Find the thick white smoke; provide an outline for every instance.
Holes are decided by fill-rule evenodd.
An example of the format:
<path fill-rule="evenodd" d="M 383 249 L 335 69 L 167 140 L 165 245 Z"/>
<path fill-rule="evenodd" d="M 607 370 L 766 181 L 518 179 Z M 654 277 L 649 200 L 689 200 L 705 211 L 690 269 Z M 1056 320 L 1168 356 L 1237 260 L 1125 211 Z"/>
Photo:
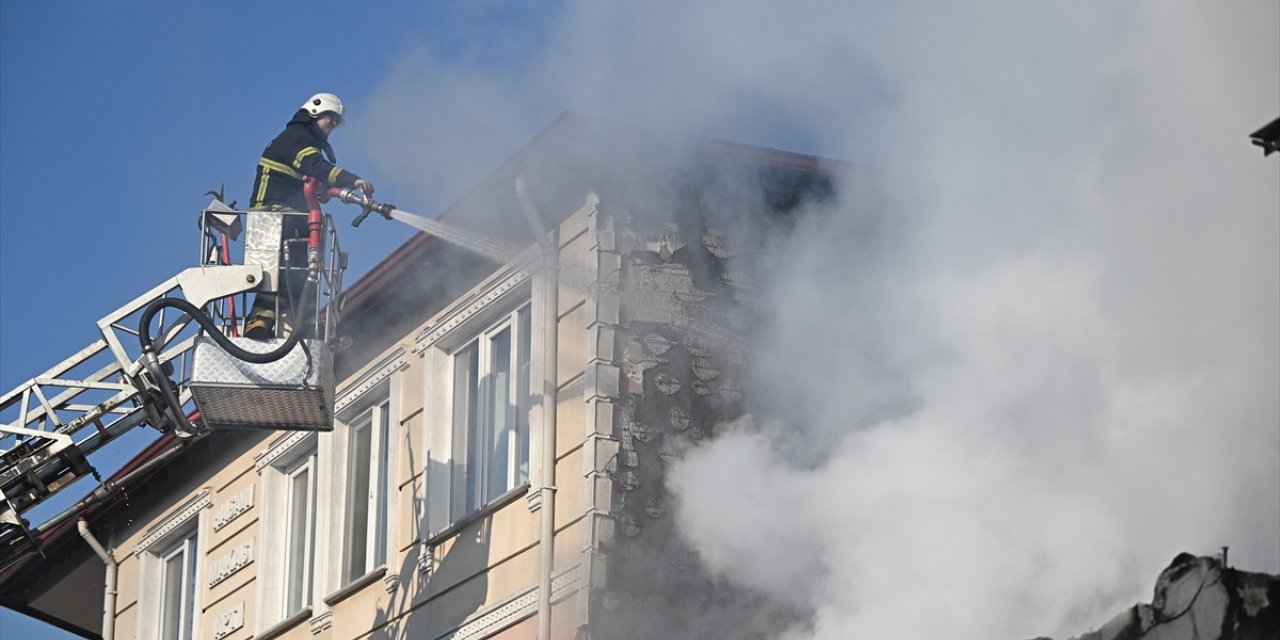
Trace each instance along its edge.
<path fill-rule="evenodd" d="M 717 2 L 599 3 L 568 4 L 546 42 L 517 73 L 494 73 L 416 53 L 391 75 L 367 108 L 377 115 L 361 134 L 379 149 L 383 172 L 411 170 L 459 189 L 563 107 L 646 125 L 816 153 L 875 165 L 892 185 L 883 210 L 866 211 L 851 197 L 818 212 L 779 248 L 789 257 L 770 278 L 771 308 L 754 374 L 772 417 L 747 418 L 689 455 L 673 474 L 682 532 L 724 578 L 815 610 L 814 626 L 793 630 L 796 638 L 1012 638 L 1079 633 L 1147 595 L 1155 575 L 1179 551 L 1207 554 L 1229 544 L 1233 565 L 1280 572 L 1280 188 L 1275 157 L 1263 159 L 1245 136 L 1280 113 L 1280 8 L 1274 2 L 984 3 Z"/>
<path fill-rule="evenodd" d="M 675 474 L 686 533 L 720 571 L 768 593 L 802 598 L 817 609 L 815 626 L 795 635 L 818 638 L 1011 638 L 1080 633 L 1147 595 L 1156 572 L 1180 550 L 1206 554 L 1230 544 L 1235 562 L 1260 571 L 1280 568 L 1280 312 L 1280 223 L 1275 172 L 1240 135 L 1266 122 L 1276 108 L 1276 45 L 1249 57 L 1248 22 L 1166 4 L 1092 16 L 1093 11 L 1024 9 L 1016 21 L 1005 11 L 930 16 L 938 55 L 922 69 L 903 68 L 895 86 L 905 98 L 899 170 L 923 178 L 930 192 L 896 200 L 903 225 L 850 273 L 850 254 L 860 250 L 856 210 L 837 211 L 794 239 L 770 301 L 776 310 L 757 380 L 799 405 L 784 423 L 744 421 L 733 433 L 692 453 Z M 817 461 L 795 453 L 798 440 L 825 445 Z M 1260 6 L 1256 22 L 1276 24 L 1275 7 Z M 757 476 L 744 492 L 732 481 Z M 943 27 L 970 34 L 963 43 Z"/>

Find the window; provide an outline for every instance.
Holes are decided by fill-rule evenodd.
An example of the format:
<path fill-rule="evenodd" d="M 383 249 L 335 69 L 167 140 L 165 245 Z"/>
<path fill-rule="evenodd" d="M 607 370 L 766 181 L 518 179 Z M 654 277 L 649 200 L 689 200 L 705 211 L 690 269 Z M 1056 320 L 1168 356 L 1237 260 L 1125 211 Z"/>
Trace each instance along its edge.
<path fill-rule="evenodd" d="M 204 490 L 153 524 L 136 544 L 133 551 L 138 558 L 138 640 L 192 640 L 196 632 L 205 567 L 202 556 L 205 551 L 199 537 L 203 524 L 203 514 L 212 506 L 210 491 Z M 211 568 L 207 576 L 213 586 L 218 575 L 217 568 Z"/>
<path fill-rule="evenodd" d="M 193 637 L 197 575 L 196 569 L 197 557 L 197 546 L 196 531 L 192 529 L 178 541 L 157 554 L 160 561 L 160 637 L 168 639 L 189 640 Z"/>
<path fill-rule="evenodd" d="M 390 402 L 385 397 L 359 413 L 348 426 L 346 506 L 341 584 L 349 584 L 385 562 L 387 553 L 387 478 L 389 462 Z"/>
<path fill-rule="evenodd" d="M 266 632 L 304 612 L 314 613 L 317 594 L 322 587 L 323 567 L 337 565 L 326 563 L 327 555 L 322 555 L 331 544 L 329 535 L 330 505 L 339 501 L 329 493 L 339 483 L 330 471 L 340 466 L 331 457 L 331 449 L 322 433 L 296 431 L 282 433 L 255 457 L 255 470 L 261 475 L 262 497 L 258 535 L 258 553 L 254 560 L 256 565 L 257 599 L 255 622 L 258 635 Z"/>
<path fill-rule="evenodd" d="M 451 518 L 456 521 L 528 481 L 529 437 L 531 313 L 526 305 L 507 315 L 494 325 L 453 353 L 453 410 Z"/>
<path fill-rule="evenodd" d="M 312 585 L 315 549 L 316 494 L 315 469 L 316 457 L 313 453 L 304 457 L 285 472 L 285 493 L 287 497 L 285 529 L 286 547 L 285 551 L 284 610 L 288 616 L 311 604 Z"/>

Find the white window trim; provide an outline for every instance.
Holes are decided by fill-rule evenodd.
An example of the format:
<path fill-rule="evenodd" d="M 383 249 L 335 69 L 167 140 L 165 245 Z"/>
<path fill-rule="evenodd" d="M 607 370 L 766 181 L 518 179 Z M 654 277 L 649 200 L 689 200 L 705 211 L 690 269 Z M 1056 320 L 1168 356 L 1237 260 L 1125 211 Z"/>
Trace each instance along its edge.
<path fill-rule="evenodd" d="M 319 528 L 316 516 L 318 475 L 317 454 L 303 456 L 281 471 L 286 485 L 281 495 L 287 494 L 289 498 L 283 510 L 283 527 L 286 539 L 291 539 L 298 524 L 293 520 L 296 510 L 293 506 L 292 497 L 299 477 L 305 476 L 305 505 L 303 529 L 304 546 L 300 554 L 296 554 L 286 543 L 282 559 L 283 567 L 282 593 L 278 605 L 285 614 L 292 614 L 313 605 L 316 590 L 315 586 L 317 533 Z M 288 604 L 291 595 L 290 582 L 295 569 L 294 558 L 300 558 L 302 563 L 299 579 L 302 585 L 299 603 L 295 607 Z"/>
<path fill-rule="evenodd" d="M 168 550 L 157 554 L 160 566 L 158 591 L 162 594 L 167 593 L 171 587 L 168 583 L 168 572 L 164 569 L 172 560 L 178 557 L 183 558 L 181 567 L 182 571 L 178 586 L 179 598 L 177 628 L 180 630 L 188 627 L 192 628 L 192 636 L 185 640 L 193 640 L 198 631 L 198 622 L 193 618 L 198 618 L 199 611 L 197 607 L 199 588 L 198 584 L 199 574 L 199 556 L 200 548 L 198 531 L 193 528 L 188 534 L 175 540 Z M 164 628 L 167 621 L 161 606 L 158 628 Z"/>
<path fill-rule="evenodd" d="M 425 501 L 420 537 L 425 540 L 451 527 L 461 519 L 452 517 L 453 389 L 453 353 L 498 322 L 504 321 L 518 309 L 530 304 L 532 337 L 539 335 L 541 318 L 537 311 L 538 302 L 532 300 L 530 270 L 517 268 L 513 264 L 509 270 L 487 281 L 425 328 L 418 336 L 415 352 L 422 356 L 424 368 L 424 398 L 423 441 L 425 445 L 425 495 L 417 498 Z M 531 461 L 536 455 L 536 424 L 530 419 Z M 462 516 L 462 521 L 484 510 L 484 506 L 477 511 Z M 532 350 L 535 361 L 537 345 Z"/>
<path fill-rule="evenodd" d="M 385 552 L 384 566 L 392 560 L 398 549 L 394 543 L 398 510 L 398 488 L 396 471 L 399 467 L 400 450 L 408 444 L 400 441 L 399 423 L 400 409 L 400 373 L 408 368 L 408 355 L 403 347 L 391 352 L 345 387 L 337 390 L 335 405 L 335 429 L 328 438 L 321 438 L 322 456 L 336 462 L 323 467 L 337 470 L 322 479 L 321 492 L 328 497 L 324 501 L 332 506 L 332 526 L 325 526 L 321 535 L 327 540 L 316 562 L 324 569 L 320 572 L 319 592 L 329 594 L 313 603 L 316 617 L 323 616 L 329 607 L 326 602 L 359 580 L 343 582 L 346 538 L 348 455 L 350 436 L 347 424 L 381 399 L 388 403 L 388 415 L 385 496 L 386 516 L 383 540 Z M 371 566 L 366 573 L 377 570 L 379 566 Z"/>
<path fill-rule="evenodd" d="M 205 527 L 206 510 L 212 506 L 210 491 L 206 489 L 181 506 L 151 529 L 135 546 L 133 552 L 140 562 L 138 577 L 139 617 L 138 640 L 159 640 L 164 559 L 182 541 L 189 538 L 195 538 L 195 571 L 189 578 L 195 581 L 194 600 L 189 607 L 196 619 L 193 624 L 193 638 L 200 638 L 199 617 L 206 584 L 204 578 L 206 571 L 204 541 L 201 534 Z"/>
<path fill-rule="evenodd" d="M 506 355 L 509 379 L 506 384 L 506 397 L 501 399 L 501 405 L 514 408 L 506 419 L 512 421 L 511 427 L 516 426 L 522 418 L 516 414 L 522 410 L 527 414 L 523 417 L 527 430 L 529 405 L 521 395 L 519 380 L 519 353 L 532 339 L 531 325 L 528 331 L 521 322 L 521 317 L 528 317 L 531 323 L 531 305 L 527 302 L 517 306 L 457 348 L 450 356 L 455 371 L 451 381 L 455 399 L 458 385 L 456 364 L 459 355 L 473 347 L 476 351 L 477 371 L 473 372 L 479 385 L 474 391 L 479 397 L 475 405 L 476 415 L 472 422 L 479 429 L 477 446 L 484 455 L 476 459 L 481 462 L 479 471 L 467 469 L 463 487 L 456 487 L 451 500 L 461 494 L 464 502 L 473 478 L 475 483 L 476 504 L 463 506 L 460 511 L 451 510 L 452 521 L 457 522 L 493 503 L 513 489 L 527 482 L 527 459 L 525 479 L 519 479 L 518 453 L 520 446 L 518 429 L 509 428 L 504 436 L 508 438 L 504 488 L 495 494 L 490 484 L 494 473 L 487 458 L 495 445 L 491 440 L 496 419 L 494 408 L 497 401 L 493 377 L 495 360 L 501 355 L 493 349 L 493 341 L 504 332 L 508 333 L 509 351 Z M 452 406 L 450 427 L 453 431 L 454 450 L 450 459 L 456 472 L 459 457 L 470 460 L 469 452 L 460 450 L 459 444 L 468 448 L 473 444 L 467 437 L 470 425 L 459 424 L 458 406 Z M 455 509 L 460 506 L 455 502 L 451 506 Z"/>
<path fill-rule="evenodd" d="M 319 477 L 315 470 L 330 468 L 326 447 L 320 447 L 318 434 L 311 432 L 295 432 L 277 438 L 267 449 L 256 457 L 255 466 L 261 477 L 262 495 L 258 563 L 258 606 L 255 622 L 258 635 L 299 612 L 286 610 L 286 595 L 289 521 L 289 476 L 304 466 L 312 468 L 311 491 L 313 531 L 310 539 L 315 551 L 305 555 L 310 558 L 311 589 L 308 598 L 312 609 L 319 602 L 320 582 L 316 577 L 324 575 L 324 554 L 317 551 L 328 547 L 329 501 L 326 490 L 330 483 Z"/>
<path fill-rule="evenodd" d="M 387 563 L 393 552 L 392 534 L 394 530 L 395 494 L 395 470 L 397 466 L 397 422 L 396 379 L 392 378 L 366 391 L 358 402 L 350 403 L 347 409 L 339 415 L 334 434 L 334 459 L 343 461 L 333 478 L 335 489 L 333 494 L 340 502 L 334 524 L 338 527 L 335 544 L 331 546 L 330 566 L 335 568 L 326 584 L 325 593 L 345 587 L 370 572 Z M 350 464 L 350 453 L 353 431 L 350 424 L 370 413 L 371 445 L 370 449 L 372 460 L 368 469 L 371 494 L 367 498 L 369 513 L 366 529 L 366 548 L 365 569 L 359 576 L 344 576 L 347 562 L 349 502 L 352 498 L 347 488 L 353 485 Z M 383 512 L 380 532 L 375 509 L 380 499 Z M 376 558 L 377 545 L 381 545 L 383 558 Z M 379 418 L 385 421 L 385 430 L 380 427 Z"/>

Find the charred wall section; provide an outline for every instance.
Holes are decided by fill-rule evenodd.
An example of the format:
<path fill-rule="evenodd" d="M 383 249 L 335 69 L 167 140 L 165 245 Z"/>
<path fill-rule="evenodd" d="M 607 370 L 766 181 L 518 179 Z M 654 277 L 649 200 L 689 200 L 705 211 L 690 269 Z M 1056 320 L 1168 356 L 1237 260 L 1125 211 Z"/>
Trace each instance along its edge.
<path fill-rule="evenodd" d="M 748 266 L 768 262 L 756 225 L 729 225 L 732 216 L 701 203 L 670 216 L 656 216 L 612 207 L 605 197 L 594 232 L 610 239 L 596 248 L 615 253 L 616 277 L 597 285 L 597 296 L 617 297 L 619 322 L 613 329 L 613 361 L 621 379 L 612 402 L 612 442 L 616 450 L 601 473 L 607 481 L 596 484 L 596 505 L 611 525 L 595 533 L 587 562 L 592 574 L 587 621 L 588 637 L 602 640 L 649 638 L 769 638 L 803 620 L 808 612 L 793 610 L 719 580 L 680 536 L 674 518 L 673 497 L 666 484 L 667 471 L 684 453 L 744 412 L 746 366 L 751 353 L 754 299 Z"/>

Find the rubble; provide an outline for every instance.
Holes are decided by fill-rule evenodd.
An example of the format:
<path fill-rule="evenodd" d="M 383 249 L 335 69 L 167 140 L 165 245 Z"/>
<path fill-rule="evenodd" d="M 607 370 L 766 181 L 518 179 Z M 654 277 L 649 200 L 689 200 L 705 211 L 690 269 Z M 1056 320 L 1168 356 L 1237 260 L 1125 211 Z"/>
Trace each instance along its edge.
<path fill-rule="evenodd" d="M 1138 604 L 1114 617 L 1099 629 L 1076 637 L 1071 640 L 1280 640 L 1280 575 L 1248 572 L 1226 567 L 1220 558 L 1195 556 L 1183 552 L 1160 574 L 1151 604 Z"/>

